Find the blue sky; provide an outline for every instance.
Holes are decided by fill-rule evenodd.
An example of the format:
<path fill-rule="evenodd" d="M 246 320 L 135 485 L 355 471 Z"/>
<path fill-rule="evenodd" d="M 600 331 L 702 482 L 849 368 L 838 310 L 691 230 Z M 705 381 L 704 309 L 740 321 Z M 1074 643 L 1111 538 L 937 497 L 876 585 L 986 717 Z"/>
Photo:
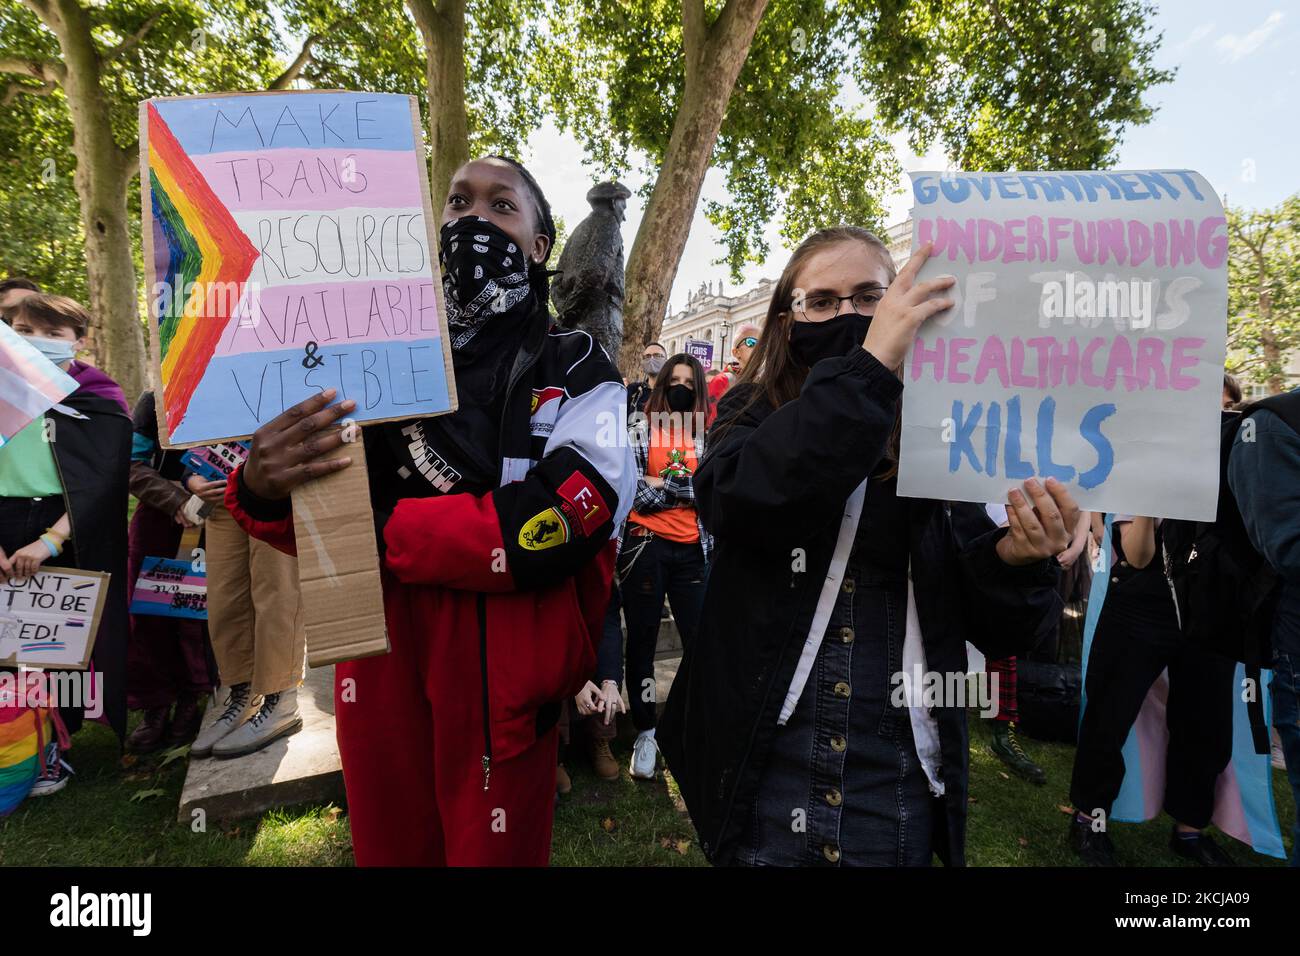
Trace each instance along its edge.
<path fill-rule="evenodd" d="M 1300 4 L 1291 0 L 1236 0 L 1229 4 L 1207 0 L 1165 0 L 1159 3 L 1153 28 L 1164 35 L 1156 66 L 1177 69 L 1175 79 L 1147 96 L 1159 108 L 1150 125 L 1128 129 L 1121 147 L 1118 168 L 1190 168 L 1201 172 L 1232 205 L 1255 207 L 1272 205 L 1300 189 Z M 583 195 L 593 180 L 576 142 L 547 124 L 533 136 L 527 161 L 570 230 L 589 212 Z M 724 266 L 710 264 L 723 254 L 716 232 L 698 209 L 670 299 L 673 311 L 684 306 L 687 292 L 703 282 L 723 279 L 728 293 L 736 290 Z M 746 271 L 744 289 L 763 276 L 777 276 L 789 253 L 776 238 L 775 222 L 769 232 L 772 253 L 767 262 Z M 939 152 L 920 158 L 907 149 L 902 137 L 894 140 L 904 170 L 944 168 L 947 162 Z M 897 194 L 887 199 L 891 223 L 905 218 L 911 202 L 899 181 Z M 641 216 L 640 200 L 633 196 L 624 227 L 625 246 L 629 251 Z M 704 198 L 726 199 L 722 176 L 715 169 L 705 179 Z M 635 188 L 640 182 L 631 177 L 627 184 Z"/>

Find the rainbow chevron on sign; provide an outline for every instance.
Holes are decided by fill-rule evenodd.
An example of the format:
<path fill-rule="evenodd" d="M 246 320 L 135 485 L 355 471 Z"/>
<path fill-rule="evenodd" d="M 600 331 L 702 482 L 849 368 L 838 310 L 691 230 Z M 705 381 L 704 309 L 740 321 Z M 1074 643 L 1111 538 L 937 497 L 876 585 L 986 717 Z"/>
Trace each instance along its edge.
<path fill-rule="evenodd" d="M 156 272 L 171 284 L 171 294 L 155 315 L 165 383 L 164 402 L 168 429 L 174 432 L 184 418 L 194 392 L 204 374 L 230 317 L 229 310 L 240 296 L 210 295 L 210 289 L 243 289 L 259 254 L 174 136 L 152 103 L 148 105 L 148 169 L 154 221 Z M 207 314 L 212 302 L 222 302 L 224 314 Z"/>

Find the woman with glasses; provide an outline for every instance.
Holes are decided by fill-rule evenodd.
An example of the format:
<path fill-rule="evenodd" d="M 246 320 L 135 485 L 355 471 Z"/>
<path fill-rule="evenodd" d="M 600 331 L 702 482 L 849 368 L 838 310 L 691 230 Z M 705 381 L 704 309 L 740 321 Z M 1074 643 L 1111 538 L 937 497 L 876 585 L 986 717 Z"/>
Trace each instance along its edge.
<path fill-rule="evenodd" d="M 722 400 L 695 483 L 697 504 L 715 545 L 699 634 L 687 648 L 658 730 L 659 742 L 711 861 L 752 865 L 927 865 L 935 853 L 948 864 L 963 864 L 967 793 L 966 640 L 994 658 L 1024 650 L 1053 625 L 1061 610 L 1054 555 L 1065 549 L 1079 509 L 1060 482 L 1031 480 L 1008 493 L 1009 528 L 995 527 L 982 505 L 899 498 L 896 487 L 902 382 L 897 372 L 921 322 L 951 306 L 952 277 L 916 281 L 930 248 L 924 246 L 898 275 L 881 240 L 859 227 L 840 227 L 813 234 L 796 250 L 775 288 L 761 340 L 739 381 Z"/>

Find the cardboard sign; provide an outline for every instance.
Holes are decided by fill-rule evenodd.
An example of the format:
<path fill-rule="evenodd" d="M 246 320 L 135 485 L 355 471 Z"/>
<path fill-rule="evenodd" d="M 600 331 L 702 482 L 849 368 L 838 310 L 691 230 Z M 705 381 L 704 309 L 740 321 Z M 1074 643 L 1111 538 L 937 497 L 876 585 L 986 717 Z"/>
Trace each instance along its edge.
<path fill-rule="evenodd" d="M 15 578 L 0 583 L 0 666 L 52 667 L 85 670 L 89 664 L 108 586 L 110 574 L 44 565 L 30 578 Z"/>
<path fill-rule="evenodd" d="M 1220 401 L 1226 337 L 1226 224 L 1220 200 L 1203 177 L 1189 170 L 1127 172 L 913 173 L 913 247 L 935 243 L 919 280 L 954 274 L 953 308 L 923 324 L 904 364 L 903 421 L 898 493 L 909 496 L 981 502 L 1005 500 L 1006 491 L 1030 476 L 1059 478 L 1084 509 L 1213 521 L 1218 497 Z"/>
<path fill-rule="evenodd" d="M 7 323 L 0 322 L 0 447 L 35 419 L 76 390 L 78 386 L 75 380 L 43 355 L 23 337 L 14 332 Z"/>
<path fill-rule="evenodd" d="M 713 342 L 687 339 L 684 345 L 684 353 L 698 360 L 706 371 L 712 368 L 713 352 Z"/>
<path fill-rule="evenodd" d="M 447 412 L 456 406 L 418 108 L 414 97 L 390 94 L 306 91 L 165 98 L 139 104 L 145 260 L 150 279 L 152 360 L 160 390 L 157 404 L 162 442 L 166 447 L 188 447 L 247 437 L 291 405 L 331 387 L 357 402 L 356 422 L 395 420 Z"/>
<path fill-rule="evenodd" d="M 251 446 L 250 442 L 233 442 L 197 447 L 190 450 L 182 457 L 182 466 L 205 480 L 211 481 L 226 480 L 247 457 Z"/>
<path fill-rule="evenodd" d="M 133 593 L 129 610 L 131 614 L 169 617 L 193 620 L 207 620 L 206 573 L 195 569 L 195 562 L 183 559 L 154 557 L 145 557 Z"/>

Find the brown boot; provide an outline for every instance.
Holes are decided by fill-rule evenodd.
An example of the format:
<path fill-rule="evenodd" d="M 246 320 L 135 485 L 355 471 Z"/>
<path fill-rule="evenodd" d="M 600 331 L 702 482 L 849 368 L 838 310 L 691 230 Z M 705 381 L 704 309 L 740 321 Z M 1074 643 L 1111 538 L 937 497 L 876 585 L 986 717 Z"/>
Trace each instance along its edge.
<path fill-rule="evenodd" d="M 557 794 L 568 794 L 572 788 L 571 780 L 563 763 L 557 764 L 556 773 L 556 790 Z"/>
<path fill-rule="evenodd" d="M 202 713 L 199 696 L 189 693 L 183 693 L 178 700 L 167 731 L 166 743 L 171 746 L 177 746 L 192 741 L 196 736 L 201 725 Z"/>
<path fill-rule="evenodd" d="M 591 741 L 590 754 L 594 770 L 599 777 L 606 780 L 613 780 L 618 778 L 620 770 L 617 760 L 613 757 L 608 739 L 598 738 Z"/>
<path fill-rule="evenodd" d="M 126 740 L 127 751 L 134 754 L 149 754 L 163 747 L 168 725 L 169 705 L 146 709 L 142 720 Z"/>

